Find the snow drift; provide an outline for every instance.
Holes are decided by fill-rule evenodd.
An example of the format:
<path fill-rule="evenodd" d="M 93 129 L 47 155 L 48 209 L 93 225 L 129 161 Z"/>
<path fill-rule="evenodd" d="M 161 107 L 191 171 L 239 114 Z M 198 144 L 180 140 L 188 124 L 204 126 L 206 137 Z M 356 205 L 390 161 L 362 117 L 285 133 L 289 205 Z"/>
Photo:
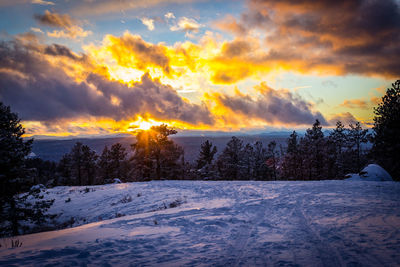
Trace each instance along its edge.
<path fill-rule="evenodd" d="M 384 169 L 380 166 L 376 164 L 370 164 L 364 168 L 359 174 L 350 174 L 346 175 L 347 179 L 345 180 L 354 181 L 393 181 L 393 180 L 390 174 Z"/>

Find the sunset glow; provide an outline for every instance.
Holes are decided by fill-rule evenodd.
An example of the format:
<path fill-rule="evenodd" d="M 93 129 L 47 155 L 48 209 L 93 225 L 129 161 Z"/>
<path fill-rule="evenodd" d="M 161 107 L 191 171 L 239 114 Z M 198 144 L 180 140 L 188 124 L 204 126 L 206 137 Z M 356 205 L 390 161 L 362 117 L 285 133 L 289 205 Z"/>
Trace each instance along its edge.
<path fill-rule="evenodd" d="M 366 128 L 372 125 L 373 109 L 388 87 L 399 75 L 399 1 L 357 1 L 341 2 L 331 6 L 328 2 L 303 1 L 297 4 L 290 1 L 163 1 L 135 2 L 94 0 L 89 3 L 77 1 L 8 1 L 0 3 L 0 23 L 5 31 L 2 35 L 0 50 L 0 100 L 19 114 L 26 129 L 26 135 L 77 136 L 130 133 L 164 123 L 179 129 L 215 130 L 224 131 L 259 129 L 271 130 L 309 127 L 317 118 L 327 127 L 333 126 L 338 119 L 346 124 L 360 120 Z"/>
<path fill-rule="evenodd" d="M 146 120 L 141 117 L 138 117 L 140 118 L 136 121 L 129 124 L 130 127 L 128 129 L 129 132 L 134 132 L 140 130 L 149 130 L 151 127 L 156 126 L 163 124 L 163 122 L 158 122 L 151 119 L 148 119 Z"/>

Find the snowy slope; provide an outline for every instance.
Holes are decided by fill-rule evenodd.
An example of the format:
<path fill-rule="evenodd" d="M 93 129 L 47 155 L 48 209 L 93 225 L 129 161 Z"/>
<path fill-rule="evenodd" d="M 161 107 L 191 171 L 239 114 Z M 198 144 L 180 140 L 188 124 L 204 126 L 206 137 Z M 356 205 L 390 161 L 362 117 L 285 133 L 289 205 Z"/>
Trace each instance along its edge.
<path fill-rule="evenodd" d="M 10 239 L 0 240 L 0 265 L 67 266 L 79 265 L 120 266 L 138 265 L 143 266 L 251 266 L 264 265 L 341 266 L 345 265 L 386 266 L 400 265 L 400 207 L 399 202 L 400 184 L 393 182 L 363 182 L 329 181 L 307 182 L 248 182 L 155 181 L 146 183 L 119 184 L 103 186 L 86 187 L 59 187 L 47 190 L 46 198 L 56 198 L 55 204 L 50 212 L 63 212 L 59 220 L 77 217 L 75 225 L 87 222 L 91 223 L 63 230 L 20 236 L 22 247 L 5 249 L 3 244 L 10 244 Z"/>

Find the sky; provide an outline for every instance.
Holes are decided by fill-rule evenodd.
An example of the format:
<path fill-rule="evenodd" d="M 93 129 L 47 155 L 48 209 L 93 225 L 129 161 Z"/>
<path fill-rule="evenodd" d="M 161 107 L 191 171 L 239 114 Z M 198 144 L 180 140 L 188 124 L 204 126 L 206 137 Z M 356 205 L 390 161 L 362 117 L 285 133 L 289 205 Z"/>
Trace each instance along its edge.
<path fill-rule="evenodd" d="M 211 131 L 272 131 L 286 129 L 303 129 L 311 126 L 317 118 L 324 127 L 333 127 L 339 119 L 347 125 L 359 121 L 367 128 L 373 125 L 373 110 L 392 83 L 400 77 L 400 4 L 398 0 L 301 0 L 297 1 L 287 0 L 212 1 L 202 0 L 59 0 L 0 0 L 0 100 L 18 114 L 28 136 L 40 135 L 53 136 L 85 136 L 130 133 L 164 123 L 177 129 Z"/>

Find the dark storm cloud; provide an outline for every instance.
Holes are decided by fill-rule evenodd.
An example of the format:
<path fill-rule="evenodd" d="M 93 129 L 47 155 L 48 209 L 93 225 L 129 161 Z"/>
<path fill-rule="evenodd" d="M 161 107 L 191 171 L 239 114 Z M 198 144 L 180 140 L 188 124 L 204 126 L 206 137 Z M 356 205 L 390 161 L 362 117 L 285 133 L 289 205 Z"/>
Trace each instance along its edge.
<path fill-rule="evenodd" d="M 67 75 L 63 69 L 48 62 L 44 53 L 39 53 L 40 49 L 30 49 L 19 42 L 1 42 L 0 47 L 0 100 L 14 109 L 23 120 L 49 121 L 87 116 L 105 117 L 117 120 L 131 118 L 135 116 L 148 113 L 160 119 L 180 120 L 186 122 L 195 124 L 200 123 L 213 124 L 213 117 L 205 106 L 188 103 L 181 98 L 172 87 L 162 84 L 157 80 L 152 80 L 148 75 L 144 75 L 141 81 L 130 87 L 115 81 L 110 81 L 101 76 L 91 73 L 82 82 L 76 82 L 74 78 Z M 53 55 L 60 55 L 75 59 L 75 55 L 66 48 L 53 45 L 44 49 L 45 53 Z M 118 99 L 117 104 L 114 99 Z"/>

